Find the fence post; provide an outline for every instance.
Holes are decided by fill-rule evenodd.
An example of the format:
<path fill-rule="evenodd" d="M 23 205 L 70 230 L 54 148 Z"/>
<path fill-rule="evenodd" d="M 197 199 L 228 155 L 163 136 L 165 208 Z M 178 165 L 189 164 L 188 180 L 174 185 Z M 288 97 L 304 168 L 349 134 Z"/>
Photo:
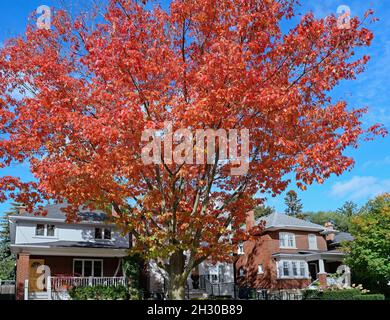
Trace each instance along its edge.
<path fill-rule="evenodd" d="M 51 278 L 52 280 L 51 276 L 48 276 L 46 282 L 47 280 L 47 286 L 48 300 L 52 300 L 52 293 Z"/>
<path fill-rule="evenodd" d="M 27 278 L 24 283 L 24 300 L 29 300 L 29 293 L 28 289 L 29 285 L 29 281 Z"/>
<path fill-rule="evenodd" d="M 93 286 L 93 278 L 91 277 L 89 277 L 89 286 Z"/>

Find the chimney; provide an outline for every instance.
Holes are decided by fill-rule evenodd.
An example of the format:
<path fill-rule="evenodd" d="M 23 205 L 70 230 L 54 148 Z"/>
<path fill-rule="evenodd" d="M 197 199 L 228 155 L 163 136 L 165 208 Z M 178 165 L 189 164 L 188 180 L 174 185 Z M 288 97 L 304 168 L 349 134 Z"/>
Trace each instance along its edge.
<path fill-rule="evenodd" d="M 21 205 L 17 206 L 17 213 L 20 215 L 25 215 L 27 212 L 27 207 L 24 205 Z"/>
<path fill-rule="evenodd" d="M 246 231 L 249 232 L 254 226 L 255 228 L 255 224 L 254 211 L 252 210 L 247 213 L 246 224 Z"/>
<path fill-rule="evenodd" d="M 327 221 L 329 222 L 326 222 L 324 226 L 325 226 L 326 230 L 326 241 L 334 241 L 335 238 L 334 225 L 332 221 Z"/>

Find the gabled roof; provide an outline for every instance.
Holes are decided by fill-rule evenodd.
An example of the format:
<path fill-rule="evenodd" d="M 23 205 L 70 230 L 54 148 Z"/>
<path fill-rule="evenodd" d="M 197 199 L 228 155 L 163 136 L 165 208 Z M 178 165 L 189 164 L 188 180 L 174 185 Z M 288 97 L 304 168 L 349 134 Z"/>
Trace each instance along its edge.
<path fill-rule="evenodd" d="M 48 213 L 44 216 L 40 215 L 36 216 L 27 212 L 23 212 L 15 215 L 9 217 L 18 217 L 35 218 L 43 220 L 44 219 L 52 219 L 64 221 L 66 220 L 66 214 L 60 209 L 66 208 L 68 204 L 56 204 L 52 205 L 48 205 L 43 208 Z M 83 209 L 81 206 L 79 210 L 78 216 L 82 222 L 86 223 L 90 222 L 91 223 L 102 223 L 109 222 L 109 218 L 106 213 L 97 210 L 93 211 Z"/>
<path fill-rule="evenodd" d="M 313 231 L 323 231 L 326 227 L 304 220 L 289 216 L 285 214 L 274 213 L 267 216 L 262 217 L 257 220 L 257 223 L 260 223 L 261 221 L 265 221 L 265 229 L 271 230 L 280 229 L 304 230 Z"/>
<path fill-rule="evenodd" d="M 336 234 L 335 235 L 334 240 L 331 242 L 334 244 L 338 244 L 344 241 L 353 241 L 354 239 L 354 238 L 350 233 L 346 232 L 340 232 Z"/>

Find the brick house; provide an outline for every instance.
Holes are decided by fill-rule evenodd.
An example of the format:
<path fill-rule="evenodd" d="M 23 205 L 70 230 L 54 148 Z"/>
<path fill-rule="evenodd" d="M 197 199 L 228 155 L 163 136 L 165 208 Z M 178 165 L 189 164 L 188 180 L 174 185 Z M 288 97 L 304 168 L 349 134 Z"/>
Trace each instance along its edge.
<path fill-rule="evenodd" d="M 254 218 L 254 212 L 250 211 L 247 216 L 246 229 L 253 237 L 238 246 L 238 254 L 235 266 L 237 284 L 240 286 L 272 290 L 295 289 L 302 289 L 307 287 L 317 279 L 323 287 L 327 285 L 327 273 L 335 273 L 337 269 L 342 263 L 344 254 L 339 250 L 335 238 L 336 232 L 331 225 L 323 226 L 282 214 L 275 213 L 261 218 L 256 222 Z M 263 221 L 264 229 L 253 228 Z"/>
<path fill-rule="evenodd" d="M 127 283 L 122 270 L 124 257 L 128 256 L 132 243 L 131 234 L 124 235 L 115 228 L 106 213 L 101 211 L 79 210 L 78 215 L 80 221 L 67 224 L 65 215 L 62 210 L 67 204 L 45 206 L 46 215 L 33 215 L 26 212 L 23 207 L 19 207 L 19 213 L 9 216 L 10 225 L 11 251 L 17 256 L 16 275 L 16 291 L 17 299 L 47 300 L 54 299 L 65 300 L 70 299 L 67 290 L 73 286 L 115 285 Z M 205 261 L 197 269 L 198 274 L 211 286 L 217 286 L 221 283 L 229 283 L 234 284 L 234 276 L 233 265 L 229 263 L 223 263 L 213 264 Z M 166 276 L 152 260 L 141 265 L 141 285 L 146 293 L 155 293 L 164 294 L 166 289 Z M 232 290 L 225 285 L 221 294 L 230 294 Z M 187 286 L 192 290 L 193 283 L 189 277 Z M 42 285 L 38 285 L 40 277 Z M 205 290 L 198 293 L 203 294 Z"/>
<path fill-rule="evenodd" d="M 110 223 L 106 214 L 98 211 L 80 210 L 79 215 L 80 221 L 76 223 L 66 223 L 65 215 L 60 209 L 66 205 L 50 205 L 45 208 L 47 212 L 47 216 L 36 216 L 29 214 L 21 207 L 18 214 L 9 216 L 10 223 L 11 251 L 17 255 L 16 276 L 16 293 L 17 299 L 66 299 L 67 287 L 75 285 L 116 285 L 125 283 L 121 266 L 122 258 L 128 255 L 128 250 L 131 244 L 128 235 L 123 235 L 114 228 Z M 42 276 L 41 282 L 37 281 Z"/>

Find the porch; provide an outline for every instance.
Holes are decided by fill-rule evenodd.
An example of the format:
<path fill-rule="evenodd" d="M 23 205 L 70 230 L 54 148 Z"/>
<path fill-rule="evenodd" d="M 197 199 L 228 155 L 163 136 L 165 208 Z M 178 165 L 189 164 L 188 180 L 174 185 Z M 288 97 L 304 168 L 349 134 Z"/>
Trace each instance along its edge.
<path fill-rule="evenodd" d="M 43 278 L 43 288 L 40 290 L 30 291 L 29 288 L 31 288 L 30 282 L 29 278 L 25 280 L 24 289 L 24 300 L 70 300 L 69 290 L 73 288 L 78 287 L 115 286 L 113 287 L 122 286 L 127 286 L 127 280 L 125 276 L 119 277 L 69 277 L 56 277 L 48 276 Z"/>
<path fill-rule="evenodd" d="M 123 275 L 122 268 L 122 257 L 80 256 L 51 256 L 37 255 L 19 254 L 17 265 L 17 299 L 23 300 L 65 300 L 69 299 L 68 289 L 75 287 L 100 286 L 113 286 L 126 285 L 126 279 Z"/>

